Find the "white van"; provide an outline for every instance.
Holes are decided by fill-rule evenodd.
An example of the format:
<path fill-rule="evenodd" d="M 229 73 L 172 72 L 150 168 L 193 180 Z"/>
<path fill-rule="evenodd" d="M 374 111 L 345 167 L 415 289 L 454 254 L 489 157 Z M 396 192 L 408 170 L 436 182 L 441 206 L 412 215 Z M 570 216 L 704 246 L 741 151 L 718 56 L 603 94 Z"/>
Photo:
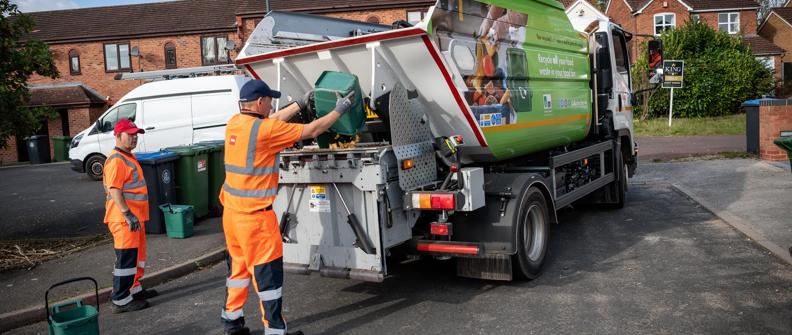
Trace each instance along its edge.
<path fill-rule="evenodd" d="M 243 75 L 226 75 L 156 81 L 141 85 L 128 93 L 98 119 L 96 123 L 79 133 L 71 142 L 69 153 L 72 169 L 80 173 L 85 172 L 94 180 L 102 179 L 104 161 L 115 146 L 114 127 L 119 119 L 132 119 L 138 127 L 145 129 L 145 134 L 140 134 L 135 152 L 149 152 L 172 146 L 187 145 L 202 141 L 223 139 L 227 120 L 239 111 L 238 99 L 241 86 L 250 79 Z"/>

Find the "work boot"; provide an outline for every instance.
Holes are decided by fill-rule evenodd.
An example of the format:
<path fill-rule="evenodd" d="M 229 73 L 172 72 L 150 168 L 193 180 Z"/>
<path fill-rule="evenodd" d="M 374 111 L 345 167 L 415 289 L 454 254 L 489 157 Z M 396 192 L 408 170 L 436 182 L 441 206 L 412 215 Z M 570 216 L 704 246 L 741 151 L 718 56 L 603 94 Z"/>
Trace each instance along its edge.
<path fill-rule="evenodd" d="M 224 330 L 224 335 L 248 335 L 250 332 L 248 327 L 246 327 L 242 326 L 242 327 L 229 328 Z"/>
<path fill-rule="evenodd" d="M 133 299 L 131 302 L 125 305 L 121 306 L 113 304 L 112 311 L 113 314 L 117 314 L 145 309 L 149 306 L 148 302 L 145 300 Z"/>
<path fill-rule="evenodd" d="M 133 298 L 135 299 L 144 300 L 150 299 L 154 297 L 158 296 L 158 292 L 156 290 L 152 289 L 142 289 L 141 291 L 135 294 L 133 294 Z"/>

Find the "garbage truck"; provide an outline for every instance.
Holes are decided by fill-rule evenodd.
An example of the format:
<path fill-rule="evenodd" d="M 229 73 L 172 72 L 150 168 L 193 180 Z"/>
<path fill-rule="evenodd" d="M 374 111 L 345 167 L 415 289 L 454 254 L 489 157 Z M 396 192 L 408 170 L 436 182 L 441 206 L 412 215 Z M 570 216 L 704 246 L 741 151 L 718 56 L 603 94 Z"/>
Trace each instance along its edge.
<path fill-rule="evenodd" d="M 420 23 L 397 22 L 390 26 L 294 13 L 272 11 L 265 16 L 253 31 L 234 62 L 253 78 L 264 80 L 283 94 L 273 103 L 276 110 L 313 91 L 309 109 L 297 118 L 305 122 L 333 110 L 335 94 L 356 90 L 355 107 L 315 142 L 299 143 L 279 155 L 279 190 L 273 205 L 279 216 L 284 243 L 284 262 L 286 271 L 377 282 L 389 276 L 388 260 L 428 256 L 456 261 L 458 276 L 491 280 L 533 279 L 538 276 L 547 257 L 550 225 L 558 222 L 557 210 L 582 202 L 614 207 L 624 206 L 627 181 L 637 167 L 637 146 L 633 139 L 631 82 L 627 43 L 633 36 L 612 22 L 595 21 L 583 33 L 574 30 L 561 5 L 553 0 L 438 0 Z"/>

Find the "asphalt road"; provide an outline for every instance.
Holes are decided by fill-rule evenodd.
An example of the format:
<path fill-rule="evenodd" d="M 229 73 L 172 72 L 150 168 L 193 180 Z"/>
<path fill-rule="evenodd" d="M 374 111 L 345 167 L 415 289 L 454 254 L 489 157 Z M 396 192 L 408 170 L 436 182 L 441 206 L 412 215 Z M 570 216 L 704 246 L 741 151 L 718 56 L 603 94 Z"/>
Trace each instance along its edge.
<path fill-rule="evenodd" d="M 68 164 L 47 164 L 41 165 L 18 167 L 0 169 L 0 239 L 48 238 L 92 235 L 106 233 L 108 229 L 102 224 L 105 197 L 101 182 L 91 180 L 84 174 L 80 174 L 71 170 Z"/>
<path fill-rule="evenodd" d="M 544 274 L 534 281 L 506 283 L 457 278 L 451 262 L 427 260 L 392 266 L 392 275 L 383 284 L 286 274 L 285 306 L 290 328 L 303 330 L 308 334 L 716 334 L 792 334 L 792 269 L 712 215 L 665 184 L 631 185 L 627 206 L 621 210 L 586 209 L 566 210 L 560 214 L 561 225 L 553 226 L 549 255 Z M 161 296 L 152 300 L 153 308 L 129 314 L 111 315 L 107 305 L 102 306 L 100 324 L 102 334 L 220 334 L 219 314 L 224 293 L 225 265 L 221 264 L 160 286 Z M 248 324 L 259 334 L 263 333 L 252 294 L 246 309 Z M 9 332 L 13 334 L 45 334 L 47 326 L 44 322 Z"/>

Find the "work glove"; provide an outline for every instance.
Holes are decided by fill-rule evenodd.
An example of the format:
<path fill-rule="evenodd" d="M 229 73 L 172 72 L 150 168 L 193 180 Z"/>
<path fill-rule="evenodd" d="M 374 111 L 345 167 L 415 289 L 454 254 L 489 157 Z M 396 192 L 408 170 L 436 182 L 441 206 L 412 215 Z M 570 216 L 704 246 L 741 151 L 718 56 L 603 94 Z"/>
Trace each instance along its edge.
<path fill-rule="evenodd" d="M 129 210 L 123 212 L 123 214 L 126 222 L 129 226 L 129 228 L 131 232 L 135 232 L 139 230 L 140 228 L 140 222 L 138 218 Z"/>
<path fill-rule="evenodd" d="M 299 109 L 304 111 L 307 107 L 309 102 L 310 96 L 313 92 L 313 90 L 309 90 L 303 95 L 299 97 L 298 97 L 294 100 L 298 105 Z"/>
<path fill-rule="evenodd" d="M 350 110 L 353 103 L 352 100 L 355 94 L 355 91 L 351 91 L 347 96 L 343 97 L 336 91 L 337 101 L 336 106 L 334 110 L 342 115 Z"/>

